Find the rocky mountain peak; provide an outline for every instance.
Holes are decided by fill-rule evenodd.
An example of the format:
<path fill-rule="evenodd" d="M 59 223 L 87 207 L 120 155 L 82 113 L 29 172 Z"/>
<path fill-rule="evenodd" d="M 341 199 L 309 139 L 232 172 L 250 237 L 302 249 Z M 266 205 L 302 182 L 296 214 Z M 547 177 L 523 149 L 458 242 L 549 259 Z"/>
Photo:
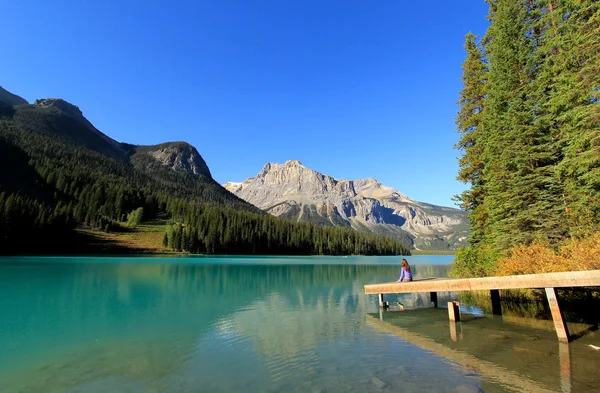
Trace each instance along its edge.
<path fill-rule="evenodd" d="M 302 165 L 302 163 L 298 160 L 289 160 L 284 162 L 284 164 L 274 163 L 266 163 L 263 168 L 258 174 L 255 178 L 262 178 L 274 172 L 295 171 L 293 170 L 299 171 L 303 169 L 309 169 Z"/>
<path fill-rule="evenodd" d="M 284 163 L 285 168 L 286 167 L 301 167 L 302 165 L 302 163 L 298 160 L 289 160 Z"/>
<path fill-rule="evenodd" d="M 34 102 L 34 105 L 41 107 L 53 107 L 69 115 L 76 117 L 83 117 L 83 114 L 79 107 L 59 98 L 42 98 L 44 99 L 39 99 Z"/>
<path fill-rule="evenodd" d="M 355 180 L 355 183 L 359 184 L 362 186 L 367 185 L 377 187 L 382 185 L 383 184 L 376 179 L 371 177 L 368 178 Z"/>
<path fill-rule="evenodd" d="M 135 153 L 151 157 L 157 163 L 177 171 L 183 171 L 196 176 L 204 176 L 212 178 L 210 171 L 205 161 L 195 147 L 185 142 L 168 142 L 157 145 L 147 146 L 138 146 Z"/>

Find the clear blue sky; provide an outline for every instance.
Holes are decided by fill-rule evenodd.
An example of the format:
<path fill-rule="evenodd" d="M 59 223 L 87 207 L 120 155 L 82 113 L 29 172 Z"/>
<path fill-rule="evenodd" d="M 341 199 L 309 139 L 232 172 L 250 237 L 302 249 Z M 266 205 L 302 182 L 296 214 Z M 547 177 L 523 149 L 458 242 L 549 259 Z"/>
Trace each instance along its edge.
<path fill-rule="evenodd" d="M 191 142 L 203 155 L 217 182 L 240 181 L 255 175 L 266 163 L 297 159 L 307 166 L 340 179 L 375 178 L 417 200 L 452 207 L 451 197 L 466 187 L 455 180 L 459 152 L 452 148 L 458 138 L 454 125 L 460 81 L 464 36 L 469 31 L 483 35 L 487 25 L 487 6 L 483 0 L 413 2 L 397 0 L 361 1 L 294 0 L 126 1 L 6 1 L 2 4 L 0 85 L 30 101 L 45 97 L 60 97 L 79 106 L 87 118 L 103 132 L 120 141 L 144 145 L 179 140 Z"/>

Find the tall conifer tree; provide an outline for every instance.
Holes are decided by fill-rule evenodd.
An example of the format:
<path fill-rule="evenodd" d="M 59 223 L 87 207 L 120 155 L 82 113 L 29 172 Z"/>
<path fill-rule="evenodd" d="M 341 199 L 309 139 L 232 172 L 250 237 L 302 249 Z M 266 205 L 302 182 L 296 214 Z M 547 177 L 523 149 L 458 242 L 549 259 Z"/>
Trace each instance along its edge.
<path fill-rule="evenodd" d="M 518 243 L 528 243 L 537 238 L 547 238 L 553 229 L 556 202 L 558 191 L 553 182 L 553 167 L 557 159 L 551 137 L 545 127 L 540 127 L 536 113 L 538 103 L 534 93 L 536 76 L 539 71 L 537 50 L 540 32 L 534 23 L 541 13 L 541 5 L 537 1 L 501 0 L 496 3 L 496 10 L 490 30 L 491 39 L 487 49 L 490 63 L 488 104 L 483 122 L 486 130 L 482 158 L 486 164 L 484 179 L 487 205 L 489 213 L 486 238 L 497 250 L 502 251 Z"/>
<path fill-rule="evenodd" d="M 470 217 L 472 230 L 470 240 L 471 244 L 479 243 L 483 236 L 483 225 L 485 221 L 485 215 L 482 211 L 483 191 L 483 171 L 484 163 L 481 158 L 482 148 L 480 141 L 483 130 L 481 122 L 485 106 L 487 66 L 484 60 L 483 50 L 479 47 L 476 36 L 468 32 L 465 42 L 466 59 L 463 65 L 463 71 L 462 80 L 464 85 L 458 102 L 460 109 L 456 120 L 457 128 L 460 134 L 460 138 L 455 148 L 463 150 L 464 154 L 459 161 L 459 171 L 457 179 L 470 184 L 471 188 L 456 197 L 462 208 L 471 212 Z"/>

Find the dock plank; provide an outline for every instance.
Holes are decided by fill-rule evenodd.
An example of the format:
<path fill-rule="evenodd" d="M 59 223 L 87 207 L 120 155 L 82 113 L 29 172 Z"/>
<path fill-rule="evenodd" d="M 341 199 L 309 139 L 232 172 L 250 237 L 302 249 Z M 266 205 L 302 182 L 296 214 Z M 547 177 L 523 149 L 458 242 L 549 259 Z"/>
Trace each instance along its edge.
<path fill-rule="evenodd" d="M 539 288 L 593 287 L 600 287 L 600 270 L 552 273 L 474 278 L 422 279 L 409 282 L 394 282 L 365 285 L 364 290 L 365 294 L 390 294 L 420 292 L 454 292 L 478 290 L 528 289 Z"/>

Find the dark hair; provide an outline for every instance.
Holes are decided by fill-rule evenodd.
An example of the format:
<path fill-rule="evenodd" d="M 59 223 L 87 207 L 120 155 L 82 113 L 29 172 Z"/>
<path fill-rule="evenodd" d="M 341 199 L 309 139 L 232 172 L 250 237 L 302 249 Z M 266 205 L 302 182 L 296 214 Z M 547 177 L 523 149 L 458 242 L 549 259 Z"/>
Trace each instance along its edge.
<path fill-rule="evenodd" d="M 403 258 L 402 261 L 402 268 L 403 268 L 408 272 L 410 273 L 411 271 L 410 267 L 406 259 Z"/>

